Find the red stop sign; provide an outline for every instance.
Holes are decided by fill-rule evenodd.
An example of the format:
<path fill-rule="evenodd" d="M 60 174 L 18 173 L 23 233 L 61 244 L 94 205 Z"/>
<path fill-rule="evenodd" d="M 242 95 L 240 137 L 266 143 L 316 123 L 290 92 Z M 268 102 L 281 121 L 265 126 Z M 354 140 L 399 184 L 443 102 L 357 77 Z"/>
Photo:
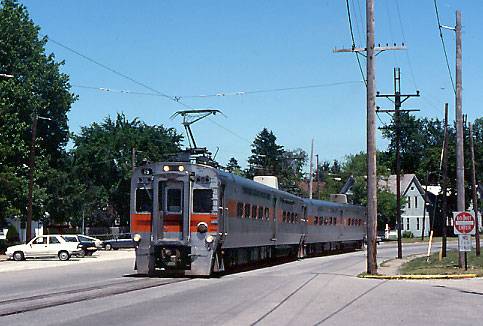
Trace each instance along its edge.
<path fill-rule="evenodd" d="M 473 234 L 475 230 L 475 219 L 472 214 L 471 214 L 467 212 L 457 212 L 459 213 L 455 213 L 454 220 L 454 228 L 455 234 Z"/>

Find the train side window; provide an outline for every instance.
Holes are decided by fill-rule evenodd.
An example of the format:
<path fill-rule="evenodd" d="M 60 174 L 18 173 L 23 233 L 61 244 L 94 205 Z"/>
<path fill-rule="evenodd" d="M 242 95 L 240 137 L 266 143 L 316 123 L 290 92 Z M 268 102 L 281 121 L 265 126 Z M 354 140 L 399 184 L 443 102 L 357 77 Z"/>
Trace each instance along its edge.
<path fill-rule="evenodd" d="M 297 212 L 295 215 L 295 222 L 298 223 L 299 223 L 299 218 Z"/>
<path fill-rule="evenodd" d="M 209 213 L 212 211 L 213 207 L 213 190 L 211 189 L 194 189 L 193 192 L 193 212 L 196 213 Z"/>
<path fill-rule="evenodd" d="M 171 189 L 167 189 L 167 211 L 170 212 L 179 212 L 181 211 L 182 193 L 181 189 L 175 188 L 169 188 Z"/>
<path fill-rule="evenodd" d="M 138 188 L 140 189 L 136 189 L 136 211 L 139 213 L 143 212 L 147 213 L 148 212 L 152 213 L 152 205 L 153 191 L 152 189 L 142 188 Z"/>
<path fill-rule="evenodd" d="M 318 218 L 316 215 L 314 218 L 313 224 L 316 225 L 318 224 Z"/>
<path fill-rule="evenodd" d="M 252 212 L 251 217 L 255 219 L 257 219 L 257 205 L 253 205 L 252 208 Z"/>
<path fill-rule="evenodd" d="M 323 217 L 321 217 L 323 216 L 319 217 L 319 225 L 322 225 L 323 223 Z"/>
<path fill-rule="evenodd" d="M 282 222 L 286 222 L 286 211 L 283 211 L 282 216 Z"/>
<path fill-rule="evenodd" d="M 295 215 L 292 211 L 291 216 L 291 220 L 289 221 L 293 224 L 295 219 Z"/>
<path fill-rule="evenodd" d="M 259 219 L 263 219 L 264 217 L 264 210 L 263 206 L 259 206 L 258 211 L 258 217 Z"/>
<path fill-rule="evenodd" d="M 244 215 L 245 218 L 250 218 L 250 209 L 251 205 L 249 204 L 245 204 Z"/>
<path fill-rule="evenodd" d="M 237 204 L 237 217 L 238 217 L 242 218 L 243 216 L 243 211 L 244 213 L 243 209 L 244 207 L 243 203 L 239 202 Z"/>
<path fill-rule="evenodd" d="M 264 215 L 266 220 L 269 220 L 269 208 L 265 207 L 264 211 Z"/>
<path fill-rule="evenodd" d="M 337 225 L 337 218 L 334 218 L 334 225 Z"/>

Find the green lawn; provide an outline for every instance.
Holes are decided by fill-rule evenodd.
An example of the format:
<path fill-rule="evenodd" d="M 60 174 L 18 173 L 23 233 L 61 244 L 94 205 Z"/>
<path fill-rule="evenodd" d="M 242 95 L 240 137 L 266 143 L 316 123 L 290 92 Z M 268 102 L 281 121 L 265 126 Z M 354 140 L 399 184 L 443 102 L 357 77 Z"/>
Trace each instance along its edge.
<path fill-rule="evenodd" d="M 426 257 L 417 258 L 410 261 L 401 266 L 400 273 L 408 275 L 420 274 L 424 275 L 435 274 L 442 274 L 446 275 L 453 274 L 464 274 L 469 273 L 476 274 L 479 276 L 483 276 L 483 256 L 477 257 L 476 256 L 474 251 L 468 253 L 468 271 L 458 268 L 458 251 L 448 251 L 446 257 L 440 261 L 438 252 L 431 255 L 429 263 L 426 261 Z"/>

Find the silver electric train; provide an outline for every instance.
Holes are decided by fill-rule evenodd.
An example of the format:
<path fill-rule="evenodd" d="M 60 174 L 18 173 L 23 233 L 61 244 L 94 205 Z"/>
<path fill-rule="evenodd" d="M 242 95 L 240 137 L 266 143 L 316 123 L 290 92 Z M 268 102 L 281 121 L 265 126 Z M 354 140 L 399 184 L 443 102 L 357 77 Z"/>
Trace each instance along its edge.
<path fill-rule="evenodd" d="M 177 273 L 188 276 L 207 276 L 235 267 L 282 257 L 301 257 L 314 256 L 329 251 L 361 248 L 366 234 L 366 211 L 365 207 L 302 198 L 267 185 L 226 172 L 209 165 L 186 162 L 149 163 L 134 169 L 131 185 L 131 232 L 136 243 L 136 273 L 151 275 L 158 271 Z"/>

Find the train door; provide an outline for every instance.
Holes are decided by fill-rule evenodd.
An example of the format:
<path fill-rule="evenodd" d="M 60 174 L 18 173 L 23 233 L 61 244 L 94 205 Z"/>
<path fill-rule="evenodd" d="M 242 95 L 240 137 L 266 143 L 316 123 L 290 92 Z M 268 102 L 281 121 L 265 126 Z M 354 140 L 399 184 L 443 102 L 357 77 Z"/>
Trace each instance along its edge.
<path fill-rule="evenodd" d="M 170 180 L 159 182 L 158 192 L 160 221 L 162 221 L 162 228 L 160 233 L 164 239 L 172 239 L 183 240 L 183 229 L 184 225 L 183 221 L 184 209 L 185 205 L 183 205 L 186 194 L 185 191 L 184 183 L 180 181 L 175 181 Z"/>
<path fill-rule="evenodd" d="M 224 194 L 225 190 L 225 186 L 223 183 L 220 188 L 219 215 L 218 219 L 219 227 L 219 232 L 223 234 L 223 238 L 227 234 L 228 230 L 228 219 L 227 210 L 228 210 L 225 206 L 225 201 Z"/>
<path fill-rule="evenodd" d="M 271 219 L 272 229 L 272 241 L 276 241 L 277 239 L 277 227 L 278 223 L 277 214 L 277 198 L 274 197 L 273 199 L 272 206 L 272 215 Z"/>

